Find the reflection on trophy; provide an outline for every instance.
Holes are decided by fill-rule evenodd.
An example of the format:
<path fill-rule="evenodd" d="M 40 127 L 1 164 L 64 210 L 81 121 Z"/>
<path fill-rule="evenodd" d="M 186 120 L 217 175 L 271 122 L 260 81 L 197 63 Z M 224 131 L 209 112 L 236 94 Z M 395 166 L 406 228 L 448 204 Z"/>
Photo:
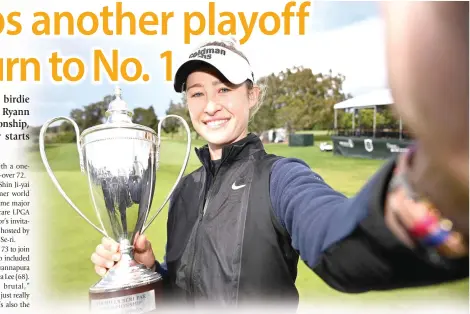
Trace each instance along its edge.
<path fill-rule="evenodd" d="M 162 276 L 133 260 L 133 245 L 136 235 L 144 232 L 164 207 L 183 175 L 189 158 L 191 143 L 190 130 L 185 120 L 178 116 L 172 115 L 167 116 L 158 123 L 158 133 L 150 128 L 132 123 L 132 113 L 122 99 L 120 88 L 115 89 L 115 98 L 110 104 L 106 114 L 107 120 L 104 124 L 85 129 L 79 138 L 78 124 L 66 117 L 60 117 L 49 120 L 43 126 L 40 133 L 40 154 L 46 169 L 53 182 L 61 194 L 77 213 L 103 235 L 111 238 L 120 244 L 122 259 L 98 282 L 89 291 L 91 312 L 108 313 L 144 313 L 156 309 L 161 295 Z M 59 120 L 67 120 L 73 124 L 77 135 L 77 142 L 81 171 L 87 174 L 91 198 L 100 226 L 96 226 L 77 208 L 64 192 L 53 173 L 45 156 L 44 139 L 45 133 L 49 125 Z M 184 162 L 175 184 L 167 197 L 152 218 L 148 219 L 155 188 L 156 172 L 158 168 L 161 127 L 163 120 L 171 117 L 180 119 L 187 132 L 187 147 Z"/>

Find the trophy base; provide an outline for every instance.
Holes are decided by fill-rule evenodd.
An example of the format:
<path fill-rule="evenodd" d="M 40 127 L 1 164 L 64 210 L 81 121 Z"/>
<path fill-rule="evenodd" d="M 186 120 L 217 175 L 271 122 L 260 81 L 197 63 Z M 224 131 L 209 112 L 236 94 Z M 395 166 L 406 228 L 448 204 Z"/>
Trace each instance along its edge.
<path fill-rule="evenodd" d="M 160 278 L 159 280 L 153 283 L 144 285 L 137 287 L 114 291 L 97 293 L 89 291 L 89 297 L 90 313 L 107 313 L 136 314 L 153 313 L 157 308 L 158 304 L 162 304 L 162 298 L 163 280 Z"/>
<path fill-rule="evenodd" d="M 120 262 L 115 265 L 99 282 L 89 289 L 89 304 L 91 313 L 106 313 L 137 314 L 149 313 L 156 310 L 158 304 L 162 304 L 163 277 L 156 272 L 152 271 L 143 265 L 136 263 L 129 255 L 124 254 Z"/>

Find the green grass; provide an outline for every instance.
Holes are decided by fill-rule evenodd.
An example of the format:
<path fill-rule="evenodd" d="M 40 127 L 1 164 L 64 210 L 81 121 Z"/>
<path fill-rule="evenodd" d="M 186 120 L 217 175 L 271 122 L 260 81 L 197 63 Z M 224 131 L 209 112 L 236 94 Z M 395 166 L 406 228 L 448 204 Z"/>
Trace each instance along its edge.
<path fill-rule="evenodd" d="M 41 187 L 41 197 L 38 201 L 38 208 L 42 210 L 43 218 L 45 264 L 44 277 L 49 279 L 51 288 L 48 292 L 50 297 L 61 298 L 66 295 L 78 297 L 86 297 L 88 288 L 99 279 L 94 272 L 90 257 L 96 246 L 101 241 L 101 235 L 78 216 L 60 195 L 44 170 L 38 153 L 31 153 L 31 163 L 35 176 L 36 185 Z M 265 146 L 268 152 L 288 157 L 297 157 L 303 159 L 335 189 L 349 196 L 353 196 L 378 168 L 382 165 L 384 161 L 345 158 L 322 152 L 316 147 L 289 147 L 284 144 L 270 144 Z M 351 301 L 362 302 L 390 302 L 421 299 L 455 298 L 459 300 L 468 300 L 468 280 L 423 288 L 405 289 L 386 292 L 372 292 L 356 295 L 350 295 L 337 292 L 327 286 L 301 262 L 297 282 L 302 301 L 311 301 L 334 297 L 335 302 Z M 85 176 L 79 172 L 78 156 L 75 145 L 71 144 L 49 146 L 47 153 L 50 164 L 65 191 L 80 209 L 97 224 L 91 205 Z M 173 185 L 182 162 L 185 148 L 185 142 L 164 140 L 161 149 L 161 162 L 157 177 L 157 183 L 153 206 L 154 211 L 160 205 Z M 167 208 L 165 208 L 147 231 L 158 259 L 164 255 L 164 246 L 166 242 L 166 226 Z M 200 166 L 193 149 L 186 174 Z M 202 145 L 203 141 L 193 141 L 195 145 Z"/>

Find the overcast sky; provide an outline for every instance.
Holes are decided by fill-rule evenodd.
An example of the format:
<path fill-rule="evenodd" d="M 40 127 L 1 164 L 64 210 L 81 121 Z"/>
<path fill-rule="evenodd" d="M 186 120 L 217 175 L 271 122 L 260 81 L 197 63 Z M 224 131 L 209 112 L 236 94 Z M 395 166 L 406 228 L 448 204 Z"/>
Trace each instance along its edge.
<path fill-rule="evenodd" d="M 173 70 L 199 41 L 196 37 L 190 45 L 185 45 L 183 39 L 183 12 L 196 10 L 207 13 L 207 2 L 198 1 L 148 2 L 124 2 L 124 9 L 133 8 L 136 13 L 146 11 L 160 12 L 165 11 L 175 11 L 175 18 L 170 21 L 168 35 L 126 37 L 122 36 L 108 37 L 104 36 L 86 37 L 82 36 L 70 37 L 44 37 L 28 36 L 26 32 L 20 37 L 6 39 L 18 49 L 2 49 L 0 55 L 33 56 L 43 61 L 43 81 L 39 84 L 29 85 L 28 92 L 33 98 L 33 115 L 30 120 L 31 125 L 39 125 L 49 118 L 61 115 L 69 115 L 71 109 L 84 106 L 101 99 L 113 90 L 114 84 L 107 81 L 100 83 L 94 83 L 90 81 L 91 72 L 87 74 L 88 79 L 75 84 L 50 83 L 46 60 L 53 51 L 57 51 L 64 56 L 77 56 L 84 60 L 88 67 L 91 63 L 90 55 L 93 49 L 100 48 L 107 52 L 117 48 L 123 57 L 136 57 L 142 62 L 145 71 L 150 74 L 151 79 L 147 83 L 121 84 L 125 99 L 130 107 L 154 105 L 158 115 L 163 115 L 168 106 L 170 99 L 179 100 L 180 96 L 173 91 L 172 83 L 164 80 L 164 62 L 159 56 L 163 51 L 173 50 Z M 314 72 L 327 71 L 331 68 L 334 73 L 341 73 L 346 76 L 345 91 L 356 95 L 376 89 L 386 87 L 386 72 L 384 59 L 383 30 L 377 2 L 351 2 L 314 2 L 310 8 L 310 16 L 307 21 L 307 34 L 303 36 L 266 36 L 255 31 L 250 39 L 243 47 L 253 66 L 256 78 L 294 66 L 310 67 Z M 255 11 L 261 12 L 268 11 L 282 12 L 286 1 L 267 1 L 260 3 L 245 0 L 233 1 L 218 1 L 216 3 L 216 12 L 227 11 L 248 13 Z M 21 22 L 26 26 L 32 22 L 27 20 L 32 11 L 45 10 L 68 10 L 74 12 L 92 11 L 99 12 L 102 6 L 96 2 L 85 3 L 83 2 L 48 1 L 41 3 L 41 7 L 23 6 Z M 298 27 L 298 21 L 294 18 L 291 22 L 292 28 Z M 241 24 L 236 25 L 242 34 Z M 9 2 L 8 6 L 19 5 Z"/>

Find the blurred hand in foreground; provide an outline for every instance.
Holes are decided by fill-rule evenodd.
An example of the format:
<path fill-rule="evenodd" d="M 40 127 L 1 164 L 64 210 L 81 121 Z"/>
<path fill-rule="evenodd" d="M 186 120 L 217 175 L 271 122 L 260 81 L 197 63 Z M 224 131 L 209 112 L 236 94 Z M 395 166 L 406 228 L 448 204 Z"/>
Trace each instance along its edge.
<path fill-rule="evenodd" d="M 469 124 L 469 38 L 468 17 L 469 11 L 468 2 L 383 2 L 382 5 L 386 31 L 386 45 L 388 69 L 388 78 L 395 104 L 394 109 L 402 118 L 406 126 L 412 132 L 419 145 L 410 175 L 410 180 L 415 190 L 430 200 L 443 214 L 454 222 L 456 228 L 468 235 L 469 217 L 468 213 L 469 205 Z"/>

